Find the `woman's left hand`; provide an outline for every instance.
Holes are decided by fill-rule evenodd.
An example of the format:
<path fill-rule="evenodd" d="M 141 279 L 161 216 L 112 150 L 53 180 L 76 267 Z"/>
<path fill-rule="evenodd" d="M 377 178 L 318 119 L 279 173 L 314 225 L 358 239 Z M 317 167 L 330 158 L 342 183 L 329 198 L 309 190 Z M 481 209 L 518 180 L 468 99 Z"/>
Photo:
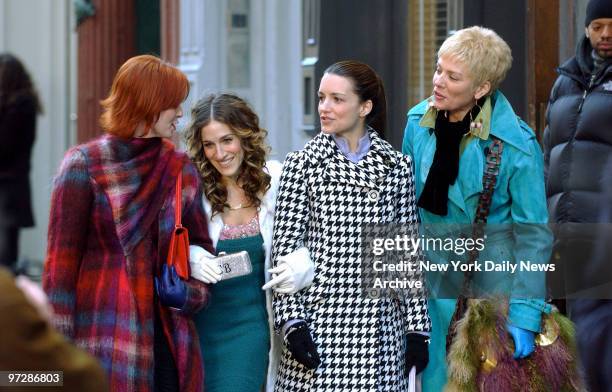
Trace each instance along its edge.
<path fill-rule="evenodd" d="M 508 332 L 514 340 L 515 350 L 514 355 L 514 359 L 521 359 L 526 357 L 533 353 L 535 349 L 535 333 L 531 331 L 509 324 L 508 323 L 507 328 Z"/>
<path fill-rule="evenodd" d="M 278 293 L 287 294 L 293 294 L 306 287 L 312 283 L 314 276 L 314 264 L 311 259 L 307 247 L 302 247 L 289 254 L 277 257 L 277 266 L 268 270 L 272 278 L 262 287 L 263 290 L 272 289 Z"/>
<path fill-rule="evenodd" d="M 161 278 L 155 277 L 155 288 L 160 302 L 165 306 L 181 310 L 187 301 L 187 287 L 184 281 L 181 280 L 173 266 L 168 267 L 165 263 L 162 265 Z"/>
<path fill-rule="evenodd" d="M 296 286 L 294 280 L 294 273 L 289 264 L 284 263 L 280 263 L 275 267 L 268 270 L 268 271 L 272 277 L 262 288 L 264 291 L 271 288 L 279 293 L 288 294 L 293 294 L 299 290 Z"/>

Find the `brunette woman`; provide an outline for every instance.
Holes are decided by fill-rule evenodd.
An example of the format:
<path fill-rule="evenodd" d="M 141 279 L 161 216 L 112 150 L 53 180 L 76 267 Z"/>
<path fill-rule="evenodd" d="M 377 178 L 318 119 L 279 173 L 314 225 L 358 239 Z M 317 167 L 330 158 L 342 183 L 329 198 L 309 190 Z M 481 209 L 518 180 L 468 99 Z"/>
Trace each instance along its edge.
<path fill-rule="evenodd" d="M 275 391 L 353 391 L 399 391 L 408 389 L 408 372 L 414 365 L 419 372 L 427 363 L 427 340 L 425 334 L 430 327 L 425 297 L 420 293 L 395 297 L 388 295 L 376 298 L 365 295 L 362 284 L 363 279 L 360 228 L 367 223 L 396 223 L 415 227 L 417 219 L 411 159 L 394 150 L 382 137 L 386 129 L 386 102 L 382 80 L 368 65 L 354 61 L 342 61 L 328 67 L 320 82 L 318 107 L 322 131 L 301 150 L 289 154 L 283 168 L 275 217 L 273 261 L 277 262 L 300 247 L 308 248 L 315 266 L 315 279 L 310 287 L 290 295 L 274 293 L 275 330 L 284 336 L 285 350 L 281 359 Z"/>

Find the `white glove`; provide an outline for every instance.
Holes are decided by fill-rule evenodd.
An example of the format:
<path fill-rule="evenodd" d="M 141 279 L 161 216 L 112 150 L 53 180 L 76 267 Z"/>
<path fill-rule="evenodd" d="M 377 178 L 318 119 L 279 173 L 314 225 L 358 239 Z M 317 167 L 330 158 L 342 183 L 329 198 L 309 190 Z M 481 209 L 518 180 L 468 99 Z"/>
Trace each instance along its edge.
<path fill-rule="evenodd" d="M 308 286 L 312 283 L 314 276 L 314 265 L 311 259 L 307 248 L 303 247 L 287 255 L 277 257 L 277 266 L 268 270 L 272 277 L 262 288 L 263 290 L 272 289 L 278 293 L 287 294 L 293 294 L 302 289 Z"/>
<path fill-rule="evenodd" d="M 215 261 L 215 256 L 199 246 L 194 245 L 190 245 L 189 250 L 189 254 L 191 273 L 191 277 L 204 283 L 211 284 L 217 283 L 221 279 L 222 271 Z"/>
<path fill-rule="evenodd" d="M 294 273 L 289 264 L 279 261 L 277 266 L 268 270 L 272 277 L 262 288 L 264 290 L 271 288 L 279 293 L 291 294 L 298 291 L 295 286 L 294 277 Z"/>

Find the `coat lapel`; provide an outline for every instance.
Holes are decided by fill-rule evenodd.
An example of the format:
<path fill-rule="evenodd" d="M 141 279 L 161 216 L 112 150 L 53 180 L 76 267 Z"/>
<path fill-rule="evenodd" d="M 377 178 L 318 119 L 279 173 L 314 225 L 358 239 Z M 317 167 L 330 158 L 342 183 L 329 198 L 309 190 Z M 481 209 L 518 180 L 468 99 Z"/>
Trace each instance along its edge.
<path fill-rule="evenodd" d="M 376 189 L 386 176 L 391 168 L 397 164 L 397 160 L 394 156 L 382 142 L 379 136 L 374 131 L 370 131 L 371 144 L 370 149 L 364 158 L 356 164 L 350 161 L 339 152 L 335 143 L 330 135 L 324 135 L 323 143 L 327 149 L 333 150 L 333 154 L 330 154 L 330 159 L 326 162 L 325 177 L 326 181 L 342 183 L 353 186 L 371 188 Z"/>
<path fill-rule="evenodd" d="M 455 195 L 454 188 L 460 188 L 457 193 L 462 199 L 463 205 L 462 209 L 467 212 L 466 209 L 465 201 L 476 194 L 478 194 L 483 191 L 484 159 L 484 154 L 481 148 L 481 144 L 480 139 L 473 137 L 467 144 L 461 155 L 459 162 L 459 174 L 457 180 L 450 190 L 449 198 L 453 200 Z"/>
<path fill-rule="evenodd" d="M 492 135 L 515 147 L 524 153 L 530 154 L 527 140 L 524 133 L 521 129 L 520 121 L 515 114 L 506 98 L 497 90 L 485 103 L 475 121 L 481 122 L 482 126 L 478 132 L 470 134 L 461 145 L 462 149 L 459 162 L 459 174 L 456 182 L 449 189 L 449 200 L 465 213 L 470 218 L 473 213 L 467 211 L 467 200 L 483 191 L 482 183 L 485 161 L 484 146 L 490 144 Z M 422 159 L 418 176 L 421 184 L 425 184 L 433 159 L 436 147 L 436 139 L 432 129 L 435 125 L 435 120 L 437 113 L 434 107 L 429 103 L 418 106 L 419 111 L 412 114 L 423 114 L 418 124 L 427 130 L 428 136 L 423 145 Z"/>

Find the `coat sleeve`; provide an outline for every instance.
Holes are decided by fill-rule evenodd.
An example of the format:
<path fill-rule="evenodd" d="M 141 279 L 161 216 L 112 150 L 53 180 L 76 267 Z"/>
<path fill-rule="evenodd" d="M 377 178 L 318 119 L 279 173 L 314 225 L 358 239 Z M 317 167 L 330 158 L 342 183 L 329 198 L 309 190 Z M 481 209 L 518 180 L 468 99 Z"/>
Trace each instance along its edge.
<path fill-rule="evenodd" d="M 405 320 L 407 321 L 406 332 L 431 332 L 431 322 L 428 310 L 425 278 L 418 268 L 410 275 L 410 280 L 422 282 L 424 288 L 407 289 L 402 291 L 405 305 L 402 310 Z M 414 181 L 414 175 L 412 161 L 411 157 L 405 156 L 401 158 L 405 161 L 401 194 L 397 197 L 398 203 L 399 221 L 402 225 L 402 229 L 408 231 L 401 234 L 408 234 L 408 238 L 419 238 L 419 222 Z M 423 260 L 423 255 L 420 249 L 412 258 L 412 263 L 417 263 Z"/>
<path fill-rule="evenodd" d="M 283 168 L 279 188 L 275 213 L 273 236 L 272 265 L 276 267 L 278 257 L 291 253 L 304 246 L 304 242 L 308 224 L 309 211 L 308 194 L 304 166 L 304 160 L 299 152 L 289 153 Z M 273 296 L 274 324 L 275 329 L 278 334 L 287 321 L 296 319 L 307 320 L 303 304 L 302 291 L 294 294 L 281 294 L 274 292 Z"/>
<path fill-rule="evenodd" d="M 314 277 L 314 264 L 311 259 L 307 247 L 302 247 L 287 255 L 282 261 L 277 260 L 277 263 L 284 263 L 288 265 L 291 272 L 294 285 L 292 292 L 296 292 L 305 288 L 312 284 Z M 278 193 L 279 183 L 282 172 L 282 163 L 272 160 L 267 162 L 266 167 L 271 177 L 271 183 L 266 198 L 271 198 L 272 202 L 267 204 L 275 211 L 275 206 Z"/>
<path fill-rule="evenodd" d="M 208 232 L 207 218 L 202 203 L 202 189 L 197 171 L 195 167 L 190 163 L 186 163 L 183 169 L 183 183 L 193 187 L 194 192 L 188 192 L 190 195 L 195 193 L 195 197 L 188 197 L 182 212 L 182 216 L 183 224 L 187 229 L 189 233 L 190 244 L 200 246 L 212 254 L 214 254 L 214 248 Z M 208 285 L 190 277 L 187 283 L 187 301 L 181 312 L 185 314 L 195 314 L 205 306 L 208 301 L 210 292 Z"/>
<path fill-rule="evenodd" d="M 509 191 L 511 198 L 511 211 L 515 244 L 514 249 L 514 258 L 518 264 L 521 260 L 530 261 L 535 264 L 545 264 L 549 262 L 552 244 L 552 233 L 547 225 L 548 219 L 544 181 L 544 176 L 542 152 L 534 135 L 530 141 L 530 155 L 520 153 L 513 166 L 514 171 L 510 177 L 509 184 Z M 545 272 L 517 271 L 514 278 L 510 303 L 509 318 L 511 323 L 522 328 L 537 332 L 540 330 L 541 313 L 546 307 L 544 299 L 546 293 Z"/>
<path fill-rule="evenodd" d="M 54 309 L 55 316 L 53 322 L 55 327 L 68 338 L 73 339 L 76 285 L 83 254 L 85 250 L 93 200 L 93 194 L 85 157 L 78 149 L 72 149 L 66 155 L 61 165 L 59 172 L 54 181 L 48 230 L 47 254 L 45 263 L 42 283 L 45 291 Z"/>
<path fill-rule="evenodd" d="M 5 271 L 0 271 L 0 314 L 9 316 L 0 317 L 0 363 L 0 369 L 9 369 L 17 371 L 41 371 L 50 370 L 63 372 L 63 389 L 68 390 L 82 390 L 99 392 L 108 391 L 106 375 L 94 357 L 74 346 L 66 340 L 46 322 L 15 284 L 11 275 Z M 27 390 L 25 386 L 14 390 Z"/>

